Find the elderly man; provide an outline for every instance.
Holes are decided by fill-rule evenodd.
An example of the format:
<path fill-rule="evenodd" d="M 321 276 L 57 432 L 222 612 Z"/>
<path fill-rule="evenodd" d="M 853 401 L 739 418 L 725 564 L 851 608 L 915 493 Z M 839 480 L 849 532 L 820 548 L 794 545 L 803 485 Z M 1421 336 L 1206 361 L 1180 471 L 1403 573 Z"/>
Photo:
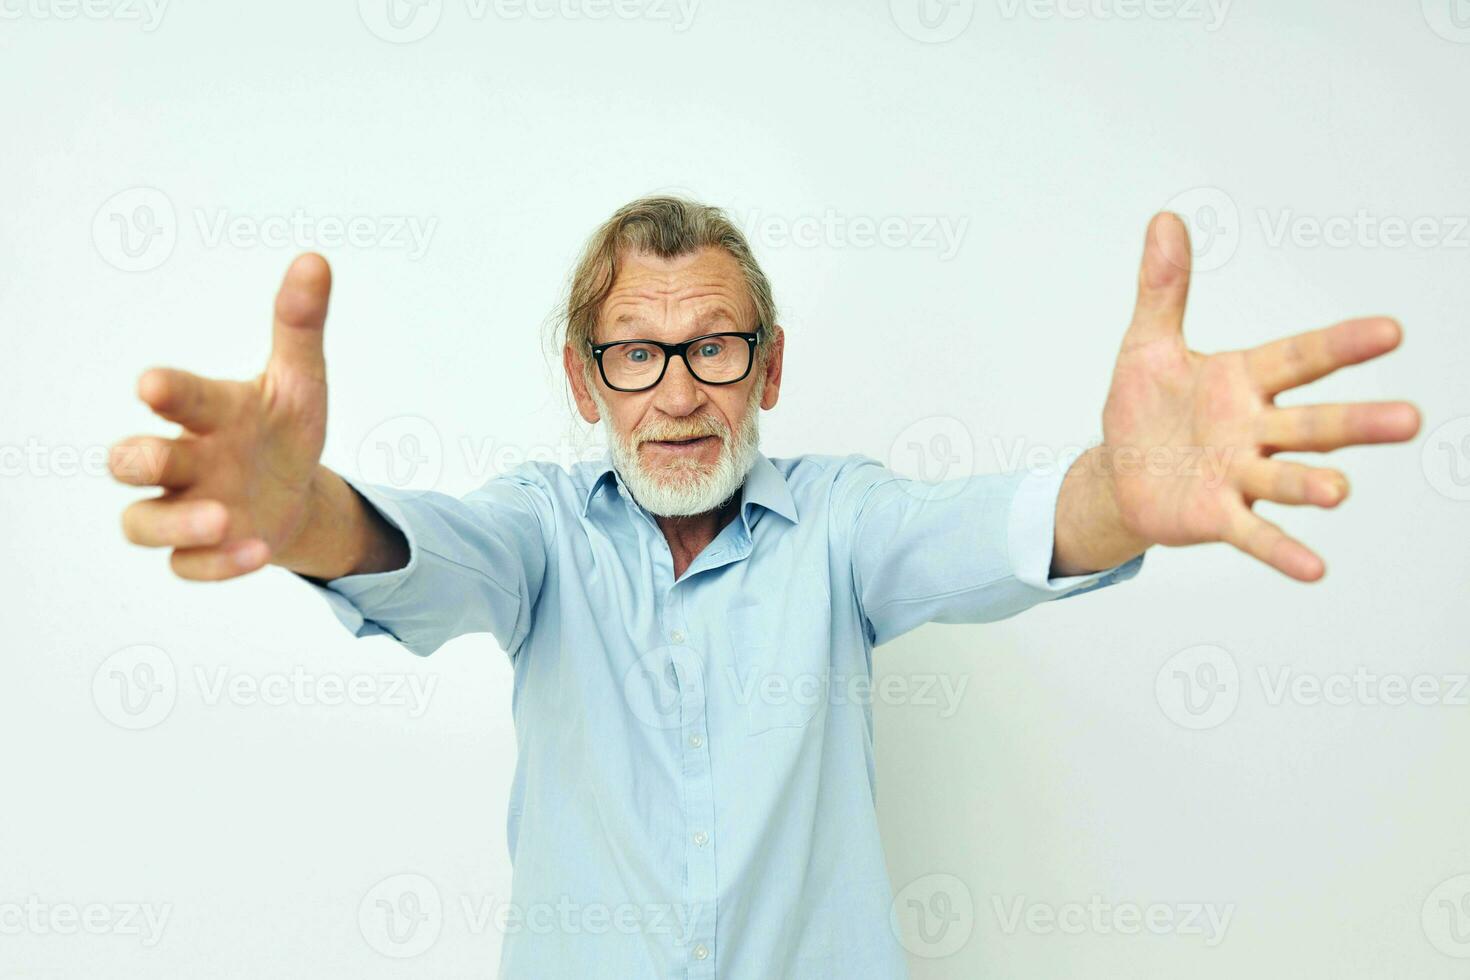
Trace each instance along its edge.
<path fill-rule="evenodd" d="M 1147 233 L 1135 313 L 1124 337 L 1103 416 L 1105 440 L 1064 471 L 1000 473 L 929 485 L 900 477 L 865 455 L 768 458 L 758 451 L 757 409 L 774 409 L 781 389 L 784 342 L 769 284 L 740 232 L 716 209 L 674 198 L 649 198 L 624 206 L 594 234 L 575 272 L 566 307 L 563 365 L 582 418 L 606 424 L 611 458 L 569 468 L 531 462 L 460 498 L 353 483 L 320 465 L 327 405 L 322 339 L 331 275 L 318 255 L 295 260 L 276 299 L 272 352 L 264 372 L 249 382 L 216 381 L 158 368 L 142 375 L 138 393 L 159 415 L 184 427 L 178 439 L 136 437 L 115 446 L 113 472 L 123 481 L 165 489 L 125 510 L 124 533 L 137 544 L 172 548 L 172 569 L 186 579 L 223 580 L 275 563 L 309 580 L 356 636 L 386 633 L 420 656 L 467 632 L 490 632 L 513 662 L 518 757 L 509 816 L 515 920 L 503 946 L 502 975 L 511 978 L 897 978 L 907 973 L 889 918 L 890 894 L 875 812 L 872 722 L 867 699 L 847 696 L 870 677 L 873 648 L 925 622 L 987 622 L 1136 575 L 1148 546 L 1224 541 L 1303 582 L 1323 576 L 1321 558 L 1251 510 L 1256 499 L 1333 508 L 1348 492 L 1341 472 L 1278 459 L 1276 454 L 1409 439 L 1419 427 L 1417 410 L 1403 402 L 1276 408 L 1275 394 L 1393 350 L 1402 333 L 1392 319 L 1355 319 L 1248 350 L 1205 355 L 1187 349 L 1181 331 L 1192 253 L 1181 221 L 1156 215 Z"/>

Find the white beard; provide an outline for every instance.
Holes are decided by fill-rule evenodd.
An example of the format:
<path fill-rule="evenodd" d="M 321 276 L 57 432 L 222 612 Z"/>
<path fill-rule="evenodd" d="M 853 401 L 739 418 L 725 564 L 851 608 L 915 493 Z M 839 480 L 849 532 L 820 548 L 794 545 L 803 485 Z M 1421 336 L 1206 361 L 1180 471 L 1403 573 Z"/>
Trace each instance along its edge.
<path fill-rule="evenodd" d="M 589 386 L 591 395 L 600 412 L 614 469 L 637 503 L 656 516 L 672 517 L 693 516 L 714 511 L 739 492 L 758 452 L 758 426 L 759 402 L 764 386 L 764 377 L 759 375 L 739 427 L 732 439 L 729 427 L 718 417 L 707 416 L 702 420 L 722 444 L 718 459 L 712 468 L 696 461 L 677 460 L 653 473 L 646 469 L 631 438 L 626 440 L 613 429 L 610 410 L 595 386 Z"/>

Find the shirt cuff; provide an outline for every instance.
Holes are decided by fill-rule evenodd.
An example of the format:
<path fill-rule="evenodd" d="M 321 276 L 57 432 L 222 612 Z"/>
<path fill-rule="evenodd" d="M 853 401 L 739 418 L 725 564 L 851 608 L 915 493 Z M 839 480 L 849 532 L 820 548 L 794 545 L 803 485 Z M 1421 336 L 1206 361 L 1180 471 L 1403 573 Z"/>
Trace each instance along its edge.
<path fill-rule="evenodd" d="M 370 608 L 388 598 L 412 577 L 420 562 L 421 548 L 410 518 L 417 494 L 413 491 L 399 491 L 371 485 L 343 476 L 343 480 L 366 500 L 388 522 L 403 534 L 407 543 L 409 558 L 404 567 L 390 571 L 349 575 L 323 581 L 298 576 L 327 602 L 328 606 L 341 623 L 356 637 L 384 635 L 399 639 L 376 622 L 364 617 L 361 609 Z"/>
<path fill-rule="evenodd" d="M 1050 577 L 1054 546 L 1056 506 L 1067 469 L 1059 466 L 1052 470 L 1028 472 L 1019 483 L 1012 500 L 1008 528 L 1008 547 L 1011 564 L 1016 578 L 1025 585 L 1042 593 L 1048 599 L 1081 594 L 1133 578 L 1140 570 L 1146 551 L 1114 567 L 1085 574 L 1054 578 Z"/>

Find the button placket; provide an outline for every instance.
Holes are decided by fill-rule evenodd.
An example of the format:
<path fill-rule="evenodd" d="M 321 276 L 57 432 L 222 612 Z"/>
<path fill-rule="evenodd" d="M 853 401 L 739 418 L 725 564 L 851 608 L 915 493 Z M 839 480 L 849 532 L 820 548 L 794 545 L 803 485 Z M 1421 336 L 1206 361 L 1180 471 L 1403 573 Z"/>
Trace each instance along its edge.
<path fill-rule="evenodd" d="M 714 843 L 711 830 L 714 826 L 713 777 L 707 732 L 706 693 L 696 651 L 686 648 L 675 652 L 674 661 L 685 696 L 681 699 L 682 746 L 686 834 L 685 841 L 686 882 L 684 915 L 678 920 L 690 923 L 688 939 L 688 978 L 713 978 L 716 911 L 716 872 Z"/>

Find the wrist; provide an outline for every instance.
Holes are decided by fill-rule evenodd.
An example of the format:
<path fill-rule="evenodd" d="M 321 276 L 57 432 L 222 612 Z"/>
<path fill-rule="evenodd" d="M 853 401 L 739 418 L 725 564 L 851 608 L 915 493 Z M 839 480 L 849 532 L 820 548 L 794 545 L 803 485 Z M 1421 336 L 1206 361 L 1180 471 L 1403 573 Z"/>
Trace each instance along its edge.
<path fill-rule="evenodd" d="M 330 550 L 345 551 L 348 544 L 341 532 L 344 526 L 341 490 L 351 492 L 342 479 L 323 465 L 318 465 L 302 493 L 299 518 L 292 534 L 273 551 L 272 563 L 302 575 L 321 578 L 336 577 L 328 573 L 340 568 L 350 568 L 351 556 L 347 554 L 332 556 Z"/>
<path fill-rule="evenodd" d="M 1104 518 L 1115 525 L 1115 535 L 1120 543 L 1136 553 L 1140 553 L 1156 543 L 1143 533 L 1139 519 L 1140 515 L 1133 513 L 1125 506 L 1123 497 L 1119 490 L 1115 455 L 1108 446 L 1100 446 L 1095 448 L 1101 462 L 1097 473 L 1098 493 L 1103 502 Z"/>
<path fill-rule="evenodd" d="M 1097 446 L 1075 460 L 1064 476 L 1057 503 L 1052 571 L 1053 576 L 1084 574 L 1115 566 L 1145 551 L 1152 544 L 1126 517 L 1112 465 L 1112 452 L 1107 446 Z"/>

